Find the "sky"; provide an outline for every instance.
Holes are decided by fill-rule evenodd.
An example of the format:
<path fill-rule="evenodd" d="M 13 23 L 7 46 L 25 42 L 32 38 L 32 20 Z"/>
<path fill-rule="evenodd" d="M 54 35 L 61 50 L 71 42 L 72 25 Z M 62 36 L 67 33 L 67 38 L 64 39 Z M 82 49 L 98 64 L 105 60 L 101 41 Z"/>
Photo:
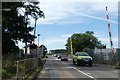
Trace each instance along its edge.
<path fill-rule="evenodd" d="M 48 50 L 55 49 L 65 49 L 65 45 L 67 42 L 68 37 L 75 33 L 84 33 L 87 31 L 93 31 L 95 36 L 104 44 L 106 44 L 107 48 L 110 48 L 109 36 L 108 32 L 108 28 L 106 18 L 106 6 L 108 7 L 109 19 L 109 23 L 110 21 L 112 35 L 113 47 L 116 48 L 118 47 L 118 0 L 99 0 L 101 1 L 93 0 L 38 0 L 40 1 L 40 5 L 39 3 L 40 8 L 45 14 L 45 19 L 41 18 L 37 20 L 36 35 L 39 34 L 41 34 L 39 38 L 40 39 L 39 42 L 40 45 L 43 44 L 47 47 Z M 31 26 L 34 26 L 34 19 L 31 18 Z M 19 45 L 21 48 L 25 45 L 24 44 L 20 42 Z M 37 38 L 35 43 L 38 44 L 38 38 Z M 33 32 L 32 33 L 33 35 Z"/>

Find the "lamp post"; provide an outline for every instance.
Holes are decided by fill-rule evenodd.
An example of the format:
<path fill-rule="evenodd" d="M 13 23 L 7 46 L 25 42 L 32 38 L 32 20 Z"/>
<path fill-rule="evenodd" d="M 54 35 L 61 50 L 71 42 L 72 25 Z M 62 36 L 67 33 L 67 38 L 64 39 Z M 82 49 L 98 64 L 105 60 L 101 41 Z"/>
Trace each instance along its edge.
<path fill-rule="evenodd" d="M 34 14 L 33 18 L 35 19 L 34 32 L 34 36 L 36 36 L 36 28 L 37 20 L 42 17 L 45 18 L 44 14 L 41 10 L 38 14 L 39 15 Z M 34 41 L 35 43 L 35 38 Z"/>
<path fill-rule="evenodd" d="M 40 34 L 38 34 L 38 48 L 39 46 L 39 38 Z"/>
<path fill-rule="evenodd" d="M 37 18 L 35 18 L 35 22 L 34 29 L 34 35 L 36 35 L 36 28 Z"/>

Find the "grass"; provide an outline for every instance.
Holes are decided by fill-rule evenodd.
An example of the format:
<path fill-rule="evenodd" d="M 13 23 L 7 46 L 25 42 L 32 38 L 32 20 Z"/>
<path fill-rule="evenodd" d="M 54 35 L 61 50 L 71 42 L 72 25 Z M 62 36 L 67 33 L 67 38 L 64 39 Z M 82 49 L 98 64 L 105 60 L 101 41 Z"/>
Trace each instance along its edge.
<path fill-rule="evenodd" d="M 5 79 L 10 79 L 10 78 L 15 76 L 16 74 L 16 67 L 14 66 L 9 66 L 7 67 L 2 69 L 2 78 Z"/>
<path fill-rule="evenodd" d="M 5 59 L 4 59 L 2 63 L 2 79 L 9 79 L 15 76 L 16 74 L 16 67 L 15 60 Z"/>

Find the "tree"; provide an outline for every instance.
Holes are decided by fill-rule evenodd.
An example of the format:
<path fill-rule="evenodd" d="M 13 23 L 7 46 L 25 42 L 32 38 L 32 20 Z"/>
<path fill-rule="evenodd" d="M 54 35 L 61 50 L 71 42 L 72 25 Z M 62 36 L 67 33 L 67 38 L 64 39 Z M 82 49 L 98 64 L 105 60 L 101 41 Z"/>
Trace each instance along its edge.
<path fill-rule="evenodd" d="M 2 57 L 3 61 L 2 65 L 3 64 L 2 68 L 3 70 L 2 69 L 3 78 L 5 78 L 9 77 L 14 76 L 15 73 L 16 75 L 16 60 L 20 58 L 18 57 L 21 56 L 20 59 L 26 58 L 26 55 L 23 54 L 23 51 L 20 50 L 18 45 L 18 41 L 21 41 L 26 43 L 27 44 L 29 42 L 33 41 L 36 36 L 31 34 L 30 31 L 31 33 L 34 29 L 34 28 L 30 26 L 30 16 L 34 16 L 31 14 L 37 13 L 36 14 L 35 16 L 43 16 L 43 12 L 39 9 L 37 4 L 40 2 L 2 2 Z M 24 10 L 23 11 L 21 14 L 20 10 Z M 0 14 L 0 18 L 1 20 L 1 16 Z M 40 18 L 42 17 L 38 17 Z"/>
<path fill-rule="evenodd" d="M 39 2 L 3 2 L 2 5 L 2 20 L 3 18 L 2 23 L 2 50 L 3 56 L 6 55 L 10 54 L 11 53 L 17 53 L 15 52 L 19 51 L 19 47 L 17 46 L 18 42 L 18 41 L 27 42 L 25 43 L 33 41 L 36 36 L 29 33 L 32 31 L 33 31 L 34 28 L 30 26 L 30 18 L 29 16 L 35 17 L 36 16 L 40 16 L 40 18 L 45 15 L 43 13 L 38 6 Z M 21 10 L 24 9 L 23 16 L 20 12 L 20 10 Z M 11 9 L 8 11 L 4 10 L 6 9 Z"/>
<path fill-rule="evenodd" d="M 22 7 L 25 8 L 25 12 L 26 10 L 25 15 L 29 16 L 28 15 L 32 16 L 35 20 L 34 33 L 35 36 L 36 28 L 36 23 L 38 18 L 43 18 L 41 17 L 45 18 L 43 11 L 40 10 L 39 6 L 36 6 L 40 3 L 38 2 L 30 2 L 32 3 L 28 2 L 28 4 L 26 4 Z"/>
<path fill-rule="evenodd" d="M 56 49 L 54 50 L 50 50 L 50 53 L 55 54 L 59 53 L 63 54 L 67 52 L 65 49 Z"/>
<path fill-rule="evenodd" d="M 71 36 L 72 46 L 73 50 L 73 54 L 76 52 L 83 51 L 87 49 L 87 50 L 90 49 L 94 49 L 95 47 L 100 48 L 105 48 L 105 46 L 94 36 L 94 32 L 90 31 L 86 31 L 86 33 L 82 33 L 74 34 Z M 68 52 L 69 51 L 71 50 L 71 47 L 70 38 L 67 39 L 67 44 L 65 45 Z"/>
<path fill-rule="evenodd" d="M 43 56 L 44 58 L 45 56 L 48 51 L 47 52 L 47 47 L 45 45 L 41 45 L 40 48 L 42 50 Z"/>
<path fill-rule="evenodd" d="M 16 53 L 14 52 L 18 51 L 18 46 L 16 46 L 17 39 L 19 39 L 19 37 L 15 37 L 19 35 L 17 33 L 19 28 L 18 25 L 16 18 L 17 19 L 18 18 L 16 9 L 18 8 L 16 7 L 20 7 L 23 5 L 19 3 L 11 3 L 3 2 L 2 5 L 2 10 L 3 8 L 2 15 L 2 50 L 3 56 L 6 55 L 10 54 L 11 53 Z M 5 11 L 5 9 L 6 9 L 8 8 L 11 10 L 9 11 Z"/>

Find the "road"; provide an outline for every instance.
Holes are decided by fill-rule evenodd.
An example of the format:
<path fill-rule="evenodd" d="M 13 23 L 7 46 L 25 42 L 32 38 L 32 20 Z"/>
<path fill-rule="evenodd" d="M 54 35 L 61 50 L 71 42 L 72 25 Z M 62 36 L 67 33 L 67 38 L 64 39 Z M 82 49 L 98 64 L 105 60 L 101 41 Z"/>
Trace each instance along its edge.
<path fill-rule="evenodd" d="M 54 58 L 56 57 L 49 56 L 43 69 L 41 72 L 41 73 L 38 74 L 37 79 L 41 79 L 42 77 L 42 79 L 51 80 L 57 79 L 58 80 L 119 80 L 118 77 L 118 72 L 120 72 L 116 69 L 109 68 L 106 66 L 98 64 L 93 64 L 93 66 L 92 67 L 86 66 L 81 66 L 73 65 L 71 60 L 67 61 L 62 61 L 58 59 Z"/>

